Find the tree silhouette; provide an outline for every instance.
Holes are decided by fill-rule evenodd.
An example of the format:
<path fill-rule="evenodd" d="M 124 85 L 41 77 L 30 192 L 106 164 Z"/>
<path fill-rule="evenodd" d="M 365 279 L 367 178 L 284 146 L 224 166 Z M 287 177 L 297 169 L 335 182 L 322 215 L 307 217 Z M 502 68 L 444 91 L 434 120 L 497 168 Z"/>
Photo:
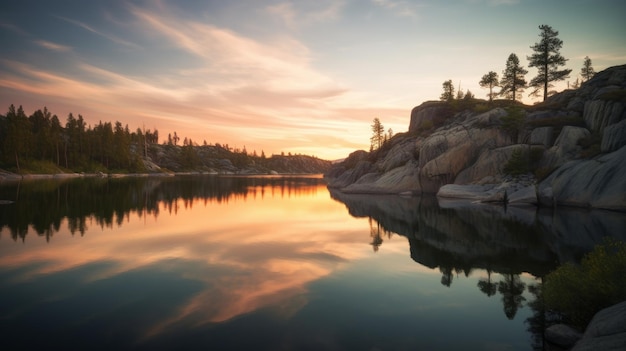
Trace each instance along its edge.
<path fill-rule="evenodd" d="M 20 158 L 24 157 L 28 157 L 32 139 L 31 124 L 29 120 L 26 116 L 21 105 L 16 112 L 14 105 L 10 105 L 8 113 L 6 115 L 4 123 L 5 124 L 6 132 L 4 143 L 2 145 L 3 154 L 5 158 L 5 162 L 9 163 L 12 157 L 19 173 L 20 170 Z"/>
<path fill-rule="evenodd" d="M 446 80 L 442 85 L 443 89 L 443 93 L 441 94 L 440 99 L 443 101 L 450 101 L 454 100 L 455 95 L 454 92 L 454 87 L 452 83 L 452 80 Z"/>
<path fill-rule="evenodd" d="M 505 69 L 503 72 L 503 76 L 500 82 L 501 90 L 499 94 L 516 101 L 518 94 L 522 92 L 527 83 L 524 76 L 529 72 L 521 66 L 519 62 L 519 59 L 515 53 L 511 53 L 507 60 Z"/>
<path fill-rule="evenodd" d="M 583 67 L 581 69 L 581 74 L 583 82 L 585 82 L 592 78 L 595 74 L 595 71 L 592 65 L 591 59 L 587 56 L 586 56 L 583 63 Z"/>
<path fill-rule="evenodd" d="M 493 92 L 493 88 L 497 86 L 498 86 L 499 82 L 498 74 L 494 71 L 490 71 L 482 77 L 479 83 L 480 86 L 484 88 L 488 88 L 489 92 L 488 97 L 489 97 L 489 101 L 492 101 L 495 94 Z"/>
<path fill-rule="evenodd" d="M 558 70 L 560 66 L 564 66 L 567 60 L 559 52 L 564 42 L 558 38 L 558 31 L 553 30 L 549 25 L 539 25 L 541 40 L 530 48 L 535 52 L 530 56 L 526 58 L 529 60 L 529 67 L 537 67 L 538 71 L 538 75 L 530 81 L 529 86 L 535 88 L 530 94 L 536 96 L 543 87 L 543 101 L 548 97 L 548 89 L 552 82 L 563 80 L 569 76 L 571 69 Z"/>
<path fill-rule="evenodd" d="M 379 118 L 374 118 L 373 123 L 371 126 L 372 131 L 371 144 L 371 150 L 373 150 L 377 149 L 381 147 L 384 141 L 385 137 L 385 132 L 384 127 L 380 121 Z"/>

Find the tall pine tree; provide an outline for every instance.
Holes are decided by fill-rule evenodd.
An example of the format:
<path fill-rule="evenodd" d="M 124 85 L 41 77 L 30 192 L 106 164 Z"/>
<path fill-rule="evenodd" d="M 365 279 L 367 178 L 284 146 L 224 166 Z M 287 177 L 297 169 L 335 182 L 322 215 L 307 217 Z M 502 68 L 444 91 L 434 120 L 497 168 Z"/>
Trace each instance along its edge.
<path fill-rule="evenodd" d="M 560 66 L 564 66 L 567 60 L 559 53 L 563 43 L 558 37 L 559 32 L 554 30 L 549 25 L 539 25 L 541 41 L 530 47 L 535 52 L 530 56 L 526 58 L 529 60 L 529 67 L 536 67 L 539 73 L 530 81 L 529 86 L 535 88 L 531 94 L 536 96 L 543 87 L 543 101 L 548 97 L 548 88 L 552 86 L 551 82 L 563 80 L 569 77 L 571 69 L 558 70 Z"/>
<path fill-rule="evenodd" d="M 529 72 L 520 65 L 519 59 L 515 53 L 511 53 L 507 60 L 505 69 L 503 72 L 503 76 L 500 82 L 501 89 L 499 94 L 516 101 L 516 99 L 526 86 L 527 83 L 524 76 Z"/>

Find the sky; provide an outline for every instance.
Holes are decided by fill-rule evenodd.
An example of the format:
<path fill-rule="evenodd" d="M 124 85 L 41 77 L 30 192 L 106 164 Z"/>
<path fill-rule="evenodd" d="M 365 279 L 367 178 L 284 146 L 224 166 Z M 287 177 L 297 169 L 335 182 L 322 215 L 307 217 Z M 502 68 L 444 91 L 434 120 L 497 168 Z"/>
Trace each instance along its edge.
<path fill-rule="evenodd" d="M 379 118 L 384 127 L 396 133 L 407 131 L 412 108 L 426 101 L 439 99 L 444 81 L 451 79 L 456 87 L 485 99 L 488 91 L 477 84 L 482 76 L 492 70 L 501 75 L 509 54 L 515 53 L 528 71 L 527 82 L 536 75 L 536 68 L 529 68 L 526 57 L 532 54 L 531 46 L 539 41 L 539 25 L 546 24 L 557 30 L 564 45 L 560 51 L 572 72 L 568 81 L 575 82 L 587 55 L 596 71 L 626 63 L 626 2 L 619 0 L 421 0 L 268 0 L 179 0 L 53 0 L 5 0 L 0 3 L 0 114 L 7 113 L 9 105 L 22 106 L 28 115 L 45 106 L 65 124 L 68 114 L 82 115 L 88 125 L 119 121 L 133 131 L 139 128 L 158 130 L 161 143 L 172 133 L 199 143 L 219 143 L 268 155 L 282 153 L 313 155 L 325 159 L 339 159 L 358 149 L 369 149 L 373 118 Z M 530 104 L 539 100 L 527 97 L 528 89 L 523 101 Z M 564 90 L 567 81 L 556 87 Z"/>

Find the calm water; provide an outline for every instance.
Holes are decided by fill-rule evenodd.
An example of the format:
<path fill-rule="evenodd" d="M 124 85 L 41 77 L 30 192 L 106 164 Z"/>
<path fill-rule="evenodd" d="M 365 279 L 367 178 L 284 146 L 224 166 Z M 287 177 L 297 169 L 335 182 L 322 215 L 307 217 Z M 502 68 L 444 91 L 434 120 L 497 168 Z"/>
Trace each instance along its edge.
<path fill-rule="evenodd" d="M 605 235 L 624 236 L 625 215 L 608 212 L 562 211 L 552 212 L 494 207 L 470 207 L 458 202 L 439 203 L 432 198 L 373 197 L 330 193 L 320 177 L 204 177 L 111 179 L 87 179 L 0 184 L 0 199 L 16 202 L 0 206 L 0 346 L 3 350 L 93 349 L 298 350 L 531 350 L 540 343 L 541 316 L 532 307 L 540 278 L 563 261 L 577 260 Z"/>

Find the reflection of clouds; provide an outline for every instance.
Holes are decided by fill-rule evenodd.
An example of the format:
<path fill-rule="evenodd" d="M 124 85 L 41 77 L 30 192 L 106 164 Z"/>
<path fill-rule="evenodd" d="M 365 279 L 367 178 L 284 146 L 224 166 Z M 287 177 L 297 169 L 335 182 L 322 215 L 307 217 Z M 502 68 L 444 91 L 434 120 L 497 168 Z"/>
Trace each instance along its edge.
<path fill-rule="evenodd" d="M 328 200 L 327 190 L 323 185 L 313 191 L 309 191 L 284 199 L 280 193 L 266 189 L 264 197 L 249 197 L 226 203 L 206 202 L 202 199 L 196 199 L 187 208 L 180 202 L 176 216 L 161 208 L 159 217 L 143 217 L 137 213 L 130 213 L 121 225 L 108 228 L 91 225 L 83 237 L 69 235 L 65 221 L 52 242 L 48 243 L 41 237 L 34 237 L 21 245 L 0 246 L 0 265 L 4 267 L 25 267 L 36 262 L 46 262 L 23 271 L 19 277 L 23 281 L 54 274 L 100 262 L 111 263 L 81 278 L 86 284 L 112 278 L 145 268 L 168 270 L 167 262 L 173 260 L 186 262 L 184 271 L 175 273 L 185 280 L 200 282 L 204 289 L 182 302 L 167 318 L 153 322 L 146 332 L 146 336 L 152 336 L 178 325 L 199 325 L 223 321 L 267 307 L 281 316 L 289 317 L 308 302 L 306 285 L 332 273 L 346 263 L 370 253 L 364 233 L 362 220 L 347 217 L 342 204 Z"/>

